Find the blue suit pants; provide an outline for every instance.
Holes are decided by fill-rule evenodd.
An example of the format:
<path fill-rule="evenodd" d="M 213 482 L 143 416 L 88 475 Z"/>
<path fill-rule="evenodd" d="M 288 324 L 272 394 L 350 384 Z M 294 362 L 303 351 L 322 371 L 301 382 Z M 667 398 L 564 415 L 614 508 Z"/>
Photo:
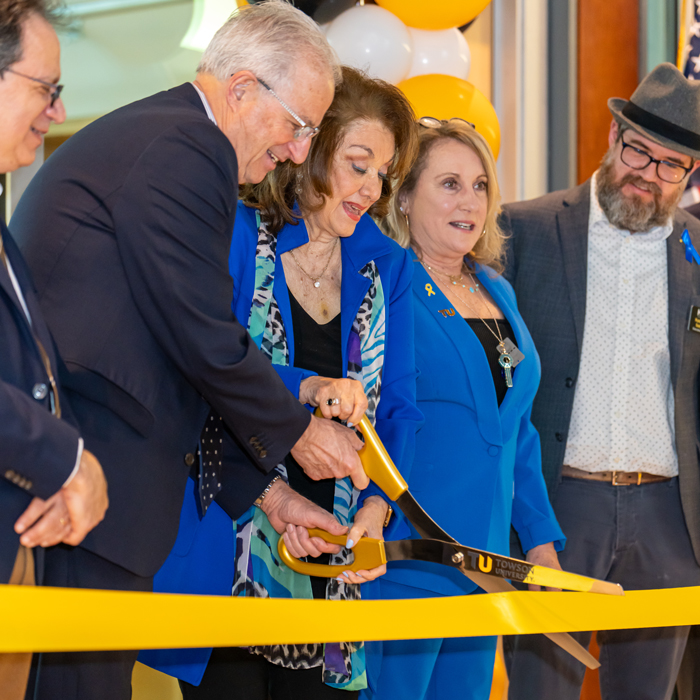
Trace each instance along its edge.
<path fill-rule="evenodd" d="M 372 676 L 371 663 L 381 663 L 376 692 L 368 690 L 360 692 L 360 700 L 448 700 L 452 698 L 463 700 L 488 700 L 492 682 L 497 640 L 496 636 L 440 639 L 384 641 L 381 662 L 372 655 L 368 655 L 368 670 Z M 386 599 L 398 599 L 438 597 L 436 593 L 400 584 L 383 579 L 381 583 L 381 598 Z"/>

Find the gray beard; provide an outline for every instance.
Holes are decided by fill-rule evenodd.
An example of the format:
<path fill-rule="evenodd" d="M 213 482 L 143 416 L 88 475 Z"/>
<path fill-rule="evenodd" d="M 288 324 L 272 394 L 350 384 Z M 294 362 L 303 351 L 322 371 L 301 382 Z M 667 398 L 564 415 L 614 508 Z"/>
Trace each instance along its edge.
<path fill-rule="evenodd" d="M 618 229 L 644 233 L 655 227 L 664 225 L 672 215 L 683 193 L 683 188 L 679 186 L 676 192 L 669 199 L 664 199 L 661 189 L 656 183 L 649 183 L 639 176 L 629 173 L 615 182 L 613 164 L 617 157 L 612 148 L 606 154 L 599 169 L 596 180 L 596 192 L 599 203 L 610 223 Z M 628 183 L 641 184 L 653 194 L 653 201 L 645 202 L 641 197 L 624 195 L 621 188 Z"/>

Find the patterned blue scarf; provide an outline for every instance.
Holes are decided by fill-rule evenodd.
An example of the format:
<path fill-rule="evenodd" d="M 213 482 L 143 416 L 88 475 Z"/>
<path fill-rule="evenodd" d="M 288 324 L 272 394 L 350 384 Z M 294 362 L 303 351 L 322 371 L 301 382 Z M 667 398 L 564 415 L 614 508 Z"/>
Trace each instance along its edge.
<path fill-rule="evenodd" d="M 309 599 L 313 597 L 310 578 L 292 571 L 278 559 L 277 548 L 279 537 L 261 509 L 252 507 L 233 523 L 236 541 L 235 574 L 232 595 L 243 596 Z M 370 286 L 353 323 L 349 340 L 347 376 L 362 382 L 368 401 L 367 415 L 373 424 L 380 395 L 384 356 L 385 310 L 383 287 L 375 263 L 371 261 L 359 272 L 370 281 Z M 289 352 L 286 332 L 274 294 L 277 237 L 267 232 L 258 215 L 258 242 L 256 252 L 255 289 L 247 328 L 254 341 L 275 365 L 289 366 Z M 323 682 L 339 688 L 357 690 L 367 687 L 363 641 L 339 643 L 253 647 L 251 651 L 263 655 L 271 662 L 289 668 L 301 669 L 323 666 Z M 350 525 L 357 511 L 358 492 L 349 478 L 336 480 L 334 499 L 334 514 L 341 524 Z M 326 599 L 358 599 L 360 595 L 359 585 L 342 583 L 331 577 L 327 582 Z M 351 550 L 344 549 L 336 555 L 331 555 L 331 564 L 347 564 L 351 559 Z M 287 477 L 284 463 L 275 467 L 286 481 Z"/>

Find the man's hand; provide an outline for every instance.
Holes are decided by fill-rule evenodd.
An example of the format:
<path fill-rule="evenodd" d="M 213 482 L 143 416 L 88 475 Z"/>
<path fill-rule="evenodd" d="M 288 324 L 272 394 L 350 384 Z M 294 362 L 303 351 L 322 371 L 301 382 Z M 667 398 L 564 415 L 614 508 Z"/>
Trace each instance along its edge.
<path fill-rule="evenodd" d="M 80 544 L 85 537 L 103 518 L 108 506 L 107 485 L 101 466 L 95 457 L 88 450 L 83 450 L 78 470 L 68 484 L 55 494 L 45 501 L 39 498 L 34 498 L 26 510 L 15 523 L 15 531 L 23 536 L 20 539 L 21 544 L 28 547 L 40 546 L 47 547 L 55 545 L 61 542 L 74 546 Z"/>
<path fill-rule="evenodd" d="M 363 489 L 369 485 L 369 479 L 364 471 L 357 452 L 364 445 L 353 431 L 333 421 L 312 416 L 310 424 L 290 452 L 310 478 L 314 480 L 329 478 L 342 478 L 350 476 L 356 488 Z"/>
<path fill-rule="evenodd" d="M 107 483 L 100 464 L 94 455 L 87 450 L 83 450 L 79 468 L 72 480 L 61 489 L 67 507 L 70 514 L 71 526 L 71 532 L 68 537 L 64 538 L 63 542 L 73 546 L 79 545 L 88 533 L 103 519 L 108 506 Z"/>
<path fill-rule="evenodd" d="M 36 546 L 49 547 L 62 542 L 71 533 L 71 522 L 69 512 L 62 491 L 58 492 L 46 500 L 36 497 L 31 502 L 29 506 L 16 522 L 14 528 L 17 533 L 21 534 L 20 543 L 25 546 L 31 548 Z"/>
<path fill-rule="evenodd" d="M 296 492 L 283 481 L 279 480 L 273 484 L 263 501 L 262 509 L 277 532 L 284 535 L 285 544 L 292 555 L 298 558 L 306 556 L 318 556 L 322 553 L 336 553 L 340 551 L 340 546 L 328 543 L 320 538 L 309 538 L 308 528 L 319 528 L 336 535 L 344 535 L 347 531 L 347 527 L 340 524 L 333 515 Z"/>
<path fill-rule="evenodd" d="M 526 559 L 529 563 L 544 566 L 562 571 L 556 551 L 552 542 L 532 547 L 527 553 Z M 543 587 L 535 584 L 527 584 L 530 591 L 542 591 Z M 543 589 L 549 591 L 560 591 L 561 589 L 557 588 L 545 587 Z"/>

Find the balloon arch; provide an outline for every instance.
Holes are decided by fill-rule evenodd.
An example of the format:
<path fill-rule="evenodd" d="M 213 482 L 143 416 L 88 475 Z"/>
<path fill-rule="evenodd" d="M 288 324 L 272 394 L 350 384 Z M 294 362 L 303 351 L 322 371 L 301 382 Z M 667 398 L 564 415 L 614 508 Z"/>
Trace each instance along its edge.
<path fill-rule="evenodd" d="M 497 158 L 500 147 L 500 127 L 494 108 L 486 97 L 468 80 L 471 62 L 470 50 L 462 30 L 486 8 L 491 0 L 435 0 L 429 3 L 424 0 L 378 0 L 374 3 L 357 4 L 356 0 L 296 0 L 297 7 L 315 19 L 323 28 L 329 41 L 343 62 L 366 70 L 372 75 L 397 85 L 407 96 L 418 116 L 431 116 L 441 119 L 460 117 L 474 124 L 487 141 Z"/>

